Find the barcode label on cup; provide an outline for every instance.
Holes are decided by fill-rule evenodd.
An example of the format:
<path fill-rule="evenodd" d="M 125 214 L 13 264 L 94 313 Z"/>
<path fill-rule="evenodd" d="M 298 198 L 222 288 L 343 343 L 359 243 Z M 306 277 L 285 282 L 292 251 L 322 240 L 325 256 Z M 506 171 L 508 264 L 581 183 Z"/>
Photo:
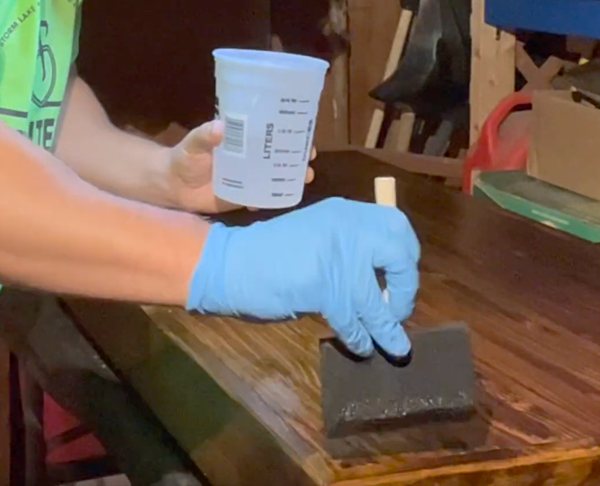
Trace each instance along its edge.
<path fill-rule="evenodd" d="M 225 124 L 224 141 L 224 150 L 231 153 L 243 156 L 245 155 L 246 147 L 246 126 L 247 116 L 236 116 L 226 115 L 224 120 Z"/>

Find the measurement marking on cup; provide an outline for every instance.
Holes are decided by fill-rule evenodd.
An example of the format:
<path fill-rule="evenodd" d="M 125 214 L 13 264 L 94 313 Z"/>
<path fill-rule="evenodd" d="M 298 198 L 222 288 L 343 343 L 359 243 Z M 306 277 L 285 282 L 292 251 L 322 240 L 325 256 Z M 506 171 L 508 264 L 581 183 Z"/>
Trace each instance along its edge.
<path fill-rule="evenodd" d="M 286 181 L 285 178 L 272 178 L 271 181 L 274 182 L 284 182 Z"/>
<path fill-rule="evenodd" d="M 302 112 L 297 112 L 298 115 L 308 115 L 308 112 L 304 111 Z"/>
<path fill-rule="evenodd" d="M 288 149 L 275 149 L 275 154 L 286 154 L 290 153 L 290 150 Z"/>
<path fill-rule="evenodd" d="M 304 146 L 303 160 L 307 160 L 308 148 L 311 136 L 313 125 L 313 119 L 310 119 L 308 125 L 306 132 L 305 147 Z"/>
<path fill-rule="evenodd" d="M 302 134 L 306 133 L 306 130 L 296 130 L 295 129 L 294 134 Z"/>
<path fill-rule="evenodd" d="M 243 183 L 242 181 L 229 178 L 223 177 L 222 180 L 231 184 L 243 185 Z"/>
<path fill-rule="evenodd" d="M 230 115 L 225 115 L 224 150 L 239 155 L 245 155 L 246 147 L 246 116 Z"/>
<path fill-rule="evenodd" d="M 302 150 L 294 150 L 290 152 L 293 154 L 298 154 L 302 153 Z"/>
<path fill-rule="evenodd" d="M 279 110 L 279 114 L 284 115 L 296 115 L 296 111 L 294 110 Z"/>
<path fill-rule="evenodd" d="M 228 184 L 230 183 L 223 182 L 223 186 L 229 187 L 233 189 L 243 189 L 243 186 Z"/>
<path fill-rule="evenodd" d="M 310 103 L 310 100 L 306 99 L 302 100 L 299 100 L 299 103 L 306 104 L 306 103 Z"/>
<path fill-rule="evenodd" d="M 225 178 L 222 178 L 221 181 L 222 185 L 225 186 L 235 189 L 242 189 L 244 188 L 243 183 L 237 181 L 233 181 L 229 179 Z"/>

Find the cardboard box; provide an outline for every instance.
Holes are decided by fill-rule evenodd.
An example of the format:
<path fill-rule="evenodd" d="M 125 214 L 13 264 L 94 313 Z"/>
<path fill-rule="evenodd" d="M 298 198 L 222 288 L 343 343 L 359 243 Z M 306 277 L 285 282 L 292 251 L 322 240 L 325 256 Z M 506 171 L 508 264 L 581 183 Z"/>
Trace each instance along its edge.
<path fill-rule="evenodd" d="M 533 93 L 533 114 L 532 137 L 527 172 L 531 176 L 551 184 L 600 201 L 600 109 L 573 101 L 571 91 L 555 91 L 543 90 Z"/>

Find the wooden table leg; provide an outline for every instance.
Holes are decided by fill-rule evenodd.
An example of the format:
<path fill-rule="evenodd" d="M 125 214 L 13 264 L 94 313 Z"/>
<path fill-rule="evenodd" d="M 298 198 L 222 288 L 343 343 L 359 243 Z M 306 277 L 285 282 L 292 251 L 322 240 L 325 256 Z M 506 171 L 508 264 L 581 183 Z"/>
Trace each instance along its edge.
<path fill-rule="evenodd" d="M 10 354 L 4 343 L 0 340 L 0 485 L 10 485 L 10 420 L 9 416 L 10 390 L 9 380 Z"/>

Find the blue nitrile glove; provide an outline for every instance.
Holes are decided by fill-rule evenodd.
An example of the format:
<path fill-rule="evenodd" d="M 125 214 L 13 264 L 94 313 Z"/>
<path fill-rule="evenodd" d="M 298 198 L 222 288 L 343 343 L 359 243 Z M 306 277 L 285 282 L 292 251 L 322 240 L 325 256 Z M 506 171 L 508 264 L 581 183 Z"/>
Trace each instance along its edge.
<path fill-rule="evenodd" d="M 268 320 L 291 318 L 300 313 L 319 313 L 326 319 L 349 350 L 360 356 L 368 356 L 374 351 L 372 338 L 391 356 L 404 357 L 410 350 L 410 342 L 401 324 L 412 313 L 418 285 L 418 264 L 420 248 L 417 238 L 405 215 L 395 208 L 333 198 L 263 222 L 258 222 L 246 227 L 227 227 L 219 223 L 211 227 L 202 257 L 193 277 L 187 308 L 204 313 L 253 317 Z M 389 293 L 389 304 L 385 302 L 375 275 L 375 268 L 384 269 Z"/>

